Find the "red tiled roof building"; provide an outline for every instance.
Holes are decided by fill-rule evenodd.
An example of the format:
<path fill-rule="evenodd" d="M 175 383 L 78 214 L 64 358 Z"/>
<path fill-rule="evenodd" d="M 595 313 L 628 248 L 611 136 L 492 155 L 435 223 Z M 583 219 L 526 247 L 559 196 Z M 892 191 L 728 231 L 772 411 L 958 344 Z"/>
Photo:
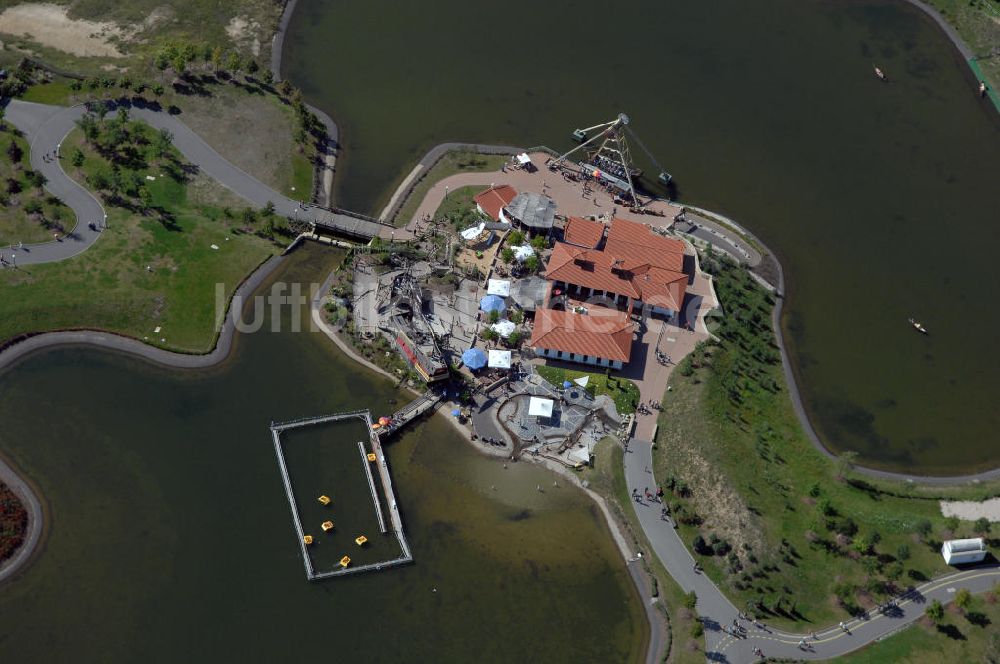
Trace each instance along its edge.
<path fill-rule="evenodd" d="M 509 223 L 504 214 L 503 210 L 517 195 L 517 191 L 509 185 L 501 185 L 497 186 L 493 186 L 477 194 L 473 199 L 477 206 L 477 209 L 482 213 L 490 217 L 495 221 L 501 221 Z"/>

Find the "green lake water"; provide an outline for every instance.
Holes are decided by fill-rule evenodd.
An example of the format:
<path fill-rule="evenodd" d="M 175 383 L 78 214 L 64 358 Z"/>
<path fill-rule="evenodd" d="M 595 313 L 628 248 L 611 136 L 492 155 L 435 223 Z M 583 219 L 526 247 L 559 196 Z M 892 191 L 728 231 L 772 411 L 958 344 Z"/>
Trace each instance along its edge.
<path fill-rule="evenodd" d="M 958 473 L 1000 466 L 997 447 L 988 443 L 1000 424 L 993 399 L 1000 389 L 1000 365 L 994 352 L 1000 319 L 992 290 L 995 247 L 1000 246 L 1000 123 L 992 106 L 979 100 L 966 64 L 931 20 L 905 3 L 778 0 L 763 5 L 732 0 L 604 3 L 512 0 L 497 8 L 461 0 L 384 4 L 358 0 L 300 0 L 287 37 L 282 72 L 340 123 L 344 148 L 336 176 L 339 206 L 376 213 L 423 152 L 442 141 L 494 142 L 567 148 L 570 131 L 629 113 L 641 138 L 676 179 L 681 200 L 722 212 L 754 230 L 779 254 L 790 282 L 784 325 L 805 403 L 824 440 L 835 450 L 856 450 L 866 464 L 919 473 Z M 906 323 L 911 315 L 923 321 L 932 334 L 921 338 Z M 871 73 L 876 62 L 892 81 L 882 84 Z"/>
<path fill-rule="evenodd" d="M 438 416 L 410 430 L 385 448 L 415 563 L 385 572 L 307 583 L 268 427 L 270 421 L 368 407 L 378 416 L 409 397 L 346 361 L 324 335 L 286 332 L 239 336 L 234 353 L 224 366 L 202 371 L 170 371 L 119 355 L 90 349 L 62 348 L 35 355 L 0 374 L 0 448 L 37 486 L 47 502 L 50 529 L 37 561 L 0 592 L 0 657 L 6 662 L 352 661 L 383 662 L 639 661 L 644 653 L 645 619 L 623 563 L 594 504 L 580 492 L 566 487 L 539 493 L 534 487 L 551 483 L 552 475 L 528 464 L 504 465 L 476 453 Z M 353 447 L 356 432 L 319 428 L 288 438 L 290 467 L 312 524 L 316 489 L 322 488 L 336 499 L 329 512 L 347 528 L 373 528 L 374 513 L 358 453 L 346 456 L 324 445 L 346 438 Z M 338 258 L 330 251 L 309 245 L 296 252 L 277 277 L 288 282 L 320 282 Z M 350 476 L 341 475 L 345 458 L 352 463 Z"/>

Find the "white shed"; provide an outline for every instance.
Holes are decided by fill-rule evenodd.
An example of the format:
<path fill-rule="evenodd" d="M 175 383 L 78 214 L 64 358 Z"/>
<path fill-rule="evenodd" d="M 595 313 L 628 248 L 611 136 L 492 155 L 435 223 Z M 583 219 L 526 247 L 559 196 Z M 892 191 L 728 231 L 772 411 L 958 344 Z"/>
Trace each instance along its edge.
<path fill-rule="evenodd" d="M 983 538 L 948 540 L 943 543 L 941 551 L 945 562 L 950 565 L 955 565 L 979 562 L 985 558 L 987 552 Z"/>

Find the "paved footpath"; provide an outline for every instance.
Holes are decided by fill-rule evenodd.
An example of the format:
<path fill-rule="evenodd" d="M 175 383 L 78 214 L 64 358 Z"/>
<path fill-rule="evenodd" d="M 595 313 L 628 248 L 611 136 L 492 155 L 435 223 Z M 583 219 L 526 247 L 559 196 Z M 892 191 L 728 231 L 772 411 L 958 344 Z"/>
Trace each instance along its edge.
<path fill-rule="evenodd" d="M 853 619 L 846 624 L 846 631 L 836 625 L 815 629 L 816 638 L 812 639 L 808 633 L 796 634 L 768 628 L 758 629 L 744 620 L 740 624 L 748 629 L 746 638 L 735 638 L 724 631 L 738 615 L 739 611 L 706 575 L 694 571 L 694 559 L 670 523 L 661 519 L 661 502 L 644 501 L 633 505 L 641 525 L 655 553 L 685 592 L 695 591 L 698 598 L 697 609 L 705 628 L 706 658 L 710 661 L 738 664 L 757 661 L 752 649 L 759 647 L 766 657 L 812 660 L 820 660 L 840 656 L 895 632 L 921 617 L 928 602 L 935 599 L 947 604 L 959 588 L 966 588 L 974 593 L 989 591 L 1000 581 L 1000 565 L 995 564 L 976 566 L 931 581 L 919 587 L 899 600 L 897 610 L 887 615 L 877 615 L 867 620 Z M 623 458 L 628 489 L 638 489 L 641 495 L 647 487 L 655 493 L 656 482 L 652 472 L 652 446 L 648 441 L 632 440 Z M 808 642 L 805 648 L 798 646 L 803 637 Z"/>
<path fill-rule="evenodd" d="M 66 135 L 76 127 L 76 122 L 85 112 L 83 105 L 64 107 L 12 100 L 7 106 L 6 120 L 23 132 L 29 141 L 31 167 L 47 177 L 45 188 L 73 210 L 77 218 L 75 230 L 59 240 L 20 246 L 0 248 L 0 254 L 6 262 L 20 266 L 58 261 L 73 257 L 83 252 L 99 239 L 106 213 L 98 199 L 65 173 L 59 159 L 47 158 L 57 152 Z M 133 118 L 142 120 L 157 129 L 166 129 L 172 134 L 174 145 L 188 162 L 256 207 L 265 207 L 269 201 L 274 204 L 276 214 L 294 219 L 335 225 L 369 234 L 391 234 L 391 228 L 313 206 L 300 207 L 300 202 L 286 197 L 253 177 L 224 158 L 176 117 L 162 111 L 145 107 L 129 106 L 129 112 Z"/>

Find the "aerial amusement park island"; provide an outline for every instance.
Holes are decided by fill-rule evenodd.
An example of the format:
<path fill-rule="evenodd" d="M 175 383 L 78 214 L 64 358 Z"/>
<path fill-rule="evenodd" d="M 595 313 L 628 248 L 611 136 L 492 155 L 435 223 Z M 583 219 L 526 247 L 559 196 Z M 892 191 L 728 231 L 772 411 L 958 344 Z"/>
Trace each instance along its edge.
<path fill-rule="evenodd" d="M 10 661 L 307 660 L 349 651 L 368 661 L 443 662 L 1000 662 L 1000 457 L 994 444 L 999 369 L 983 357 L 1000 315 L 975 289 L 989 281 L 1000 203 L 992 193 L 1000 166 L 1000 3 L 985 0 L 959 7 L 943 0 L 804 5 L 786 0 L 751 6 L 734 2 L 561 6 L 520 1 L 484 22 L 483 9 L 455 0 L 389 7 L 354 1 L 14 2 L 0 9 L 0 609 Z"/>

